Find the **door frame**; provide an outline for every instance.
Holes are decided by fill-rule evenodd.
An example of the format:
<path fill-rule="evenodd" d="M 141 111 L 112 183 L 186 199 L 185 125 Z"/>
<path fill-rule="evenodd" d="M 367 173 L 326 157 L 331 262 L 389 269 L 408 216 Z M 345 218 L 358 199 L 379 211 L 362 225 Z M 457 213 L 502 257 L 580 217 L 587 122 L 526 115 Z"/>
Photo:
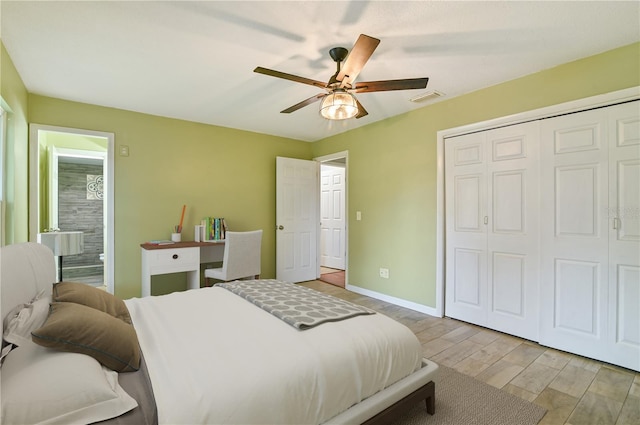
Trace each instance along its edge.
<path fill-rule="evenodd" d="M 344 190 L 345 200 L 344 204 L 345 230 L 345 289 L 349 282 L 349 206 L 348 208 L 349 200 L 349 175 L 349 159 L 348 155 L 349 151 L 346 150 L 313 158 L 313 160 L 321 163 L 326 162 L 333 161 L 344 158 L 345 162 L 345 186 Z M 320 279 L 320 257 L 321 253 L 320 248 L 320 225 L 318 222 L 317 253 L 317 278 Z M 321 209 L 320 201 L 318 199 L 318 217 L 320 217 Z M 320 185 L 318 179 L 318 197 L 320 197 Z"/>
<path fill-rule="evenodd" d="M 29 241 L 36 242 L 40 226 L 40 187 L 39 183 L 41 176 L 39 164 L 39 136 L 41 132 L 54 132 L 105 138 L 107 141 L 106 164 L 102 164 L 107 173 L 104 178 L 105 184 L 104 200 L 105 204 L 105 242 L 106 248 L 105 253 L 105 284 L 108 292 L 114 294 L 115 256 L 115 241 L 114 214 L 115 192 L 114 188 L 115 180 L 115 168 L 114 164 L 115 158 L 115 134 L 113 133 L 81 129 L 35 124 L 30 124 L 29 131 Z"/>
<path fill-rule="evenodd" d="M 444 227 L 445 223 L 444 152 L 445 138 L 512 125 L 581 111 L 640 99 L 640 86 L 634 87 L 545 107 L 512 115 L 443 130 L 437 132 L 436 187 L 436 293 L 435 316 L 442 317 L 445 313 L 444 309 L 445 279 L 445 248 L 446 236 Z"/>

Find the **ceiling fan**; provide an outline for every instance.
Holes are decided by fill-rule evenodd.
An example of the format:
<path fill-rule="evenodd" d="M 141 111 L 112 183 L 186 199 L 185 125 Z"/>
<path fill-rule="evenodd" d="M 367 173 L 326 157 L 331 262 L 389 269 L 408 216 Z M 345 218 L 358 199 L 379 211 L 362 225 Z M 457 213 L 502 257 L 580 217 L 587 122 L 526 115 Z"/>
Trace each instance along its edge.
<path fill-rule="evenodd" d="M 337 70 L 327 83 L 261 67 L 254 68 L 254 72 L 314 86 L 325 90 L 326 92 L 320 93 L 281 111 L 281 113 L 290 113 L 322 99 L 320 110 L 322 116 L 328 119 L 338 120 L 352 118 L 360 118 L 369 114 L 352 93 L 361 93 L 396 90 L 422 89 L 427 86 L 428 78 L 420 78 L 363 82 L 354 83 L 356 78 L 379 44 L 380 40 L 361 33 L 350 53 L 345 47 L 334 47 L 329 52 L 330 56 L 337 64 Z"/>

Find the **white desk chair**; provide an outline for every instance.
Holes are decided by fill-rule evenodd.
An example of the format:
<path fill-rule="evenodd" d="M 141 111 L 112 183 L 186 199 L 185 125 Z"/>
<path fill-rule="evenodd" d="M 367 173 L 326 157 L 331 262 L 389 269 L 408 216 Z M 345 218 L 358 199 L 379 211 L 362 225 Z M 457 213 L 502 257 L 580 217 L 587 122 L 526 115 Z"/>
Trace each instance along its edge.
<path fill-rule="evenodd" d="M 209 279 L 215 279 L 226 282 L 243 278 L 259 278 L 261 270 L 261 247 L 262 229 L 257 231 L 237 232 L 227 231 L 225 235 L 225 243 L 222 268 L 206 269 L 204 273 L 205 283 L 209 287 Z"/>

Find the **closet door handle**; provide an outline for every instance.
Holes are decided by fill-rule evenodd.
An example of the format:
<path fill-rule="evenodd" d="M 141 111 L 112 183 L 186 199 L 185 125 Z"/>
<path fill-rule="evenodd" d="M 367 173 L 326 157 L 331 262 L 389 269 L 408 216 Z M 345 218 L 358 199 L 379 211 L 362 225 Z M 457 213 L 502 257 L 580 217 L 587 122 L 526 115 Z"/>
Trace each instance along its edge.
<path fill-rule="evenodd" d="M 488 223 L 488 216 L 484 216 L 484 224 L 487 225 Z"/>
<path fill-rule="evenodd" d="M 613 218 L 613 229 L 616 230 L 618 229 L 619 225 L 619 219 L 617 218 Z"/>

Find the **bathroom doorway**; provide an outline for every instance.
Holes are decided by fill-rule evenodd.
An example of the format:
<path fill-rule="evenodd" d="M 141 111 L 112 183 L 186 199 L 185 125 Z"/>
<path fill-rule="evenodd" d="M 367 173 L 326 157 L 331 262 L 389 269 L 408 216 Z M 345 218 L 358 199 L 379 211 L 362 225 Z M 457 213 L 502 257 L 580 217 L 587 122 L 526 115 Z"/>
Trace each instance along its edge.
<path fill-rule="evenodd" d="M 30 177 L 31 198 L 30 219 L 30 240 L 35 241 L 38 233 L 50 231 L 82 231 L 84 241 L 84 251 L 80 254 L 65 256 L 63 262 L 64 280 L 81 282 L 103 288 L 113 294 L 113 154 L 114 136 L 109 133 L 35 125 L 31 125 L 30 149 L 32 169 Z"/>
<path fill-rule="evenodd" d="M 51 146 L 49 158 L 50 168 L 49 191 L 50 209 L 49 220 L 51 228 L 67 231 L 79 231 L 83 232 L 84 248 L 82 253 L 64 258 L 63 268 L 65 280 L 85 283 L 99 287 L 105 285 L 104 258 L 104 231 L 105 225 L 104 178 L 106 163 L 106 151 L 89 151 L 78 149 L 68 149 Z"/>

